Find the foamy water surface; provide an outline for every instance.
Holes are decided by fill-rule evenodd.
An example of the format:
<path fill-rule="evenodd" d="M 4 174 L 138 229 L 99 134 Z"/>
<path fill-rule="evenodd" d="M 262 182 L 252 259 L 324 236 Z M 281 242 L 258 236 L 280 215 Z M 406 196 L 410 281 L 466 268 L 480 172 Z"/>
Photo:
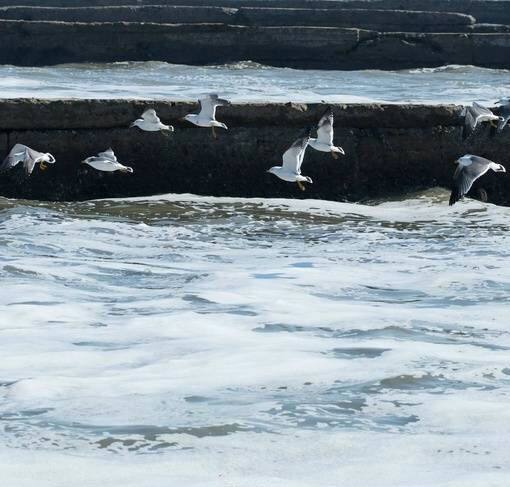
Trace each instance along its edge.
<path fill-rule="evenodd" d="M 469 104 L 473 101 L 491 103 L 510 94 L 510 71 L 456 65 L 433 68 L 393 71 L 366 70 L 358 71 L 343 71 L 303 70 L 270 67 L 250 62 L 242 62 L 228 65 L 199 67 L 169 64 L 162 62 L 126 62 L 107 64 L 75 64 L 47 67 L 26 67 L 0 66 L 0 91 L 2 98 L 30 97 L 51 98 L 125 98 L 190 100 L 211 92 L 217 92 L 233 101 L 318 102 L 325 101 L 333 103 L 359 102 L 426 103 L 430 104 L 447 103 Z"/>
<path fill-rule="evenodd" d="M 509 270 L 509 209 L 467 200 L 449 209 L 445 190 L 434 190 L 400 200 L 366 205 L 312 201 L 230 199 L 167 195 L 147 198 L 57 204 L 2 200 L 0 204 L 0 271 L 4 290 L 0 295 L 0 461 L 5 485 L 26 486 L 96 485 L 149 486 L 188 485 L 199 486 L 466 486 L 505 485 L 510 474 L 509 451 L 510 337 L 508 323 Z"/>

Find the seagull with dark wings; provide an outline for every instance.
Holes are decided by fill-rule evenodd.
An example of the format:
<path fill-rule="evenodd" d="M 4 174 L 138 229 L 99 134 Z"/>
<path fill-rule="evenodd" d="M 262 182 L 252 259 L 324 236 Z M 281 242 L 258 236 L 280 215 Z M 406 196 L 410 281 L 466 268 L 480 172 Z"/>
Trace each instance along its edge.
<path fill-rule="evenodd" d="M 49 153 L 44 153 L 36 151 L 25 145 L 17 143 L 13 147 L 8 155 L 0 166 L 0 172 L 4 172 L 10 170 L 20 163 L 22 163 L 27 176 L 31 175 L 36 164 L 39 164 L 40 170 L 45 170 L 47 167 L 45 163 L 51 164 L 55 163 L 55 159 L 53 155 Z"/>
<path fill-rule="evenodd" d="M 309 145 L 316 150 L 324 152 L 330 152 L 333 158 L 337 159 L 339 154 L 345 155 L 344 150 L 340 147 L 335 146 L 333 143 L 333 138 L 334 132 L 333 128 L 334 118 L 332 108 L 328 107 L 326 111 L 319 121 L 317 128 L 317 138 L 310 138 Z"/>
<path fill-rule="evenodd" d="M 498 123 L 502 121 L 503 118 L 494 114 L 491 110 L 475 102 L 473 102 L 472 106 L 465 107 L 461 113 L 461 116 L 464 116 L 464 127 L 463 138 L 467 138 L 475 132 L 480 123 L 489 122 L 492 126 L 496 127 Z"/>
<path fill-rule="evenodd" d="M 283 155 L 282 159 L 283 161 L 282 166 L 275 166 L 270 168 L 267 172 L 271 173 L 283 180 L 289 182 L 296 182 L 301 190 L 305 190 L 304 182 L 311 183 L 313 182 L 310 177 L 301 175 L 301 166 L 303 161 L 306 148 L 310 140 L 310 131 L 305 135 L 295 140 L 293 144 L 287 150 Z"/>
<path fill-rule="evenodd" d="M 461 199 L 464 195 L 468 193 L 475 181 L 486 173 L 487 171 L 492 170 L 496 172 L 506 172 L 505 167 L 487 159 L 474 155 L 467 154 L 455 161 L 458 165 L 453 176 L 454 182 L 449 202 L 450 206 L 454 204 Z"/>
<path fill-rule="evenodd" d="M 497 128 L 497 133 L 501 133 L 510 120 L 510 98 L 506 97 L 507 98 L 503 98 L 496 102 L 496 105 L 499 105 L 499 120 Z"/>

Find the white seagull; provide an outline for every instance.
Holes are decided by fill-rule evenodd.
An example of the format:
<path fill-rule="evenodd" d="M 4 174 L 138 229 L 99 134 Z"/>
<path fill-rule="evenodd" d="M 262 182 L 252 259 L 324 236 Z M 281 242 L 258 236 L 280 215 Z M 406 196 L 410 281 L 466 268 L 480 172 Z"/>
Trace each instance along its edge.
<path fill-rule="evenodd" d="M 215 119 L 216 107 L 229 105 L 231 103 L 224 99 L 219 98 L 217 94 L 211 94 L 199 100 L 200 106 L 201 108 L 199 114 L 189 114 L 184 117 L 183 120 L 187 120 L 195 125 L 202 127 L 211 127 L 213 136 L 216 139 L 215 127 L 220 127 L 226 130 L 229 128 L 223 123 L 219 122 Z"/>
<path fill-rule="evenodd" d="M 44 163 L 55 164 L 55 159 L 53 155 L 49 153 L 42 153 L 34 150 L 23 144 L 15 144 L 8 155 L 4 160 L 0 167 L 0 171 L 4 172 L 9 170 L 16 166 L 18 163 L 22 162 L 26 174 L 30 177 L 36 164 L 40 163 L 40 170 L 44 170 L 48 167 Z"/>
<path fill-rule="evenodd" d="M 89 157 L 82 161 L 82 163 L 87 164 L 97 170 L 101 171 L 110 172 L 117 171 L 129 173 L 133 173 L 133 168 L 125 166 L 119 163 L 112 149 L 110 148 L 105 151 L 100 153 L 96 156 Z"/>
<path fill-rule="evenodd" d="M 310 138 L 309 145 L 316 150 L 324 152 L 330 152 L 334 159 L 338 159 L 338 153 L 345 155 L 344 150 L 340 147 L 334 146 L 333 141 L 333 137 L 334 133 L 333 128 L 334 118 L 332 108 L 328 107 L 326 111 L 319 121 L 317 128 L 317 138 Z"/>
<path fill-rule="evenodd" d="M 267 172 L 271 173 L 283 180 L 289 182 L 296 182 L 302 191 L 306 190 L 302 182 L 314 183 L 310 177 L 301 175 L 301 167 L 306 149 L 310 139 L 310 132 L 305 136 L 298 138 L 283 155 L 282 159 L 283 161 L 282 166 L 275 166 L 270 168 Z"/>
<path fill-rule="evenodd" d="M 173 132 L 174 130 L 173 126 L 163 124 L 160 119 L 157 115 L 155 109 L 147 109 L 141 116 L 141 118 L 134 121 L 129 127 L 137 127 L 144 131 L 154 132 L 159 131 L 168 131 Z"/>
<path fill-rule="evenodd" d="M 497 128 L 497 133 L 502 132 L 505 127 L 510 119 L 510 98 L 506 97 L 507 98 L 503 98 L 495 103 L 500 106 L 499 114 L 500 118 Z"/>
<path fill-rule="evenodd" d="M 467 154 L 455 161 L 458 165 L 453 176 L 454 183 L 449 201 L 450 206 L 454 204 L 462 198 L 471 188 L 475 180 L 476 180 L 482 176 L 490 169 L 496 172 L 506 172 L 505 167 L 501 165 L 479 156 Z"/>
<path fill-rule="evenodd" d="M 465 116 L 464 138 L 470 136 L 476 129 L 479 124 L 483 122 L 490 122 L 492 126 L 496 126 L 496 122 L 501 122 L 503 119 L 495 114 L 489 109 L 475 102 L 473 102 L 472 106 L 468 107 L 464 107 L 463 111 L 461 112 L 461 116 Z"/>

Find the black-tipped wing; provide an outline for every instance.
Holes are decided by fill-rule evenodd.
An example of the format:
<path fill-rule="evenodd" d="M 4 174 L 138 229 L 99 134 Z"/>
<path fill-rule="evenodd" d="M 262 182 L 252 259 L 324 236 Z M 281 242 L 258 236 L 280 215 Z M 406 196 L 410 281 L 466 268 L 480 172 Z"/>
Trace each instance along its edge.
<path fill-rule="evenodd" d="M 453 180 L 454 179 L 452 191 L 450 197 L 449 204 L 452 205 L 462 198 L 471 188 L 475 180 L 476 180 L 487 172 L 490 167 L 491 161 L 482 157 L 472 155 L 470 157 L 471 163 L 467 165 L 459 163 L 454 174 Z"/>
<path fill-rule="evenodd" d="M 282 166 L 286 171 L 297 174 L 300 174 L 301 167 L 304 157 L 304 156 L 310 137 L 309 133 L 308 135 L 298 138 L 294 142 L 284 154 L 282 158 L 283 160 Z"/>
<path fill-rule="evenodd" d="M 334 116 L 331 107 L 329 107 L 319 121 L 317 129 L 317 138 L 318 142 L 329 145 L 333 145 L 333 130 Z"/>

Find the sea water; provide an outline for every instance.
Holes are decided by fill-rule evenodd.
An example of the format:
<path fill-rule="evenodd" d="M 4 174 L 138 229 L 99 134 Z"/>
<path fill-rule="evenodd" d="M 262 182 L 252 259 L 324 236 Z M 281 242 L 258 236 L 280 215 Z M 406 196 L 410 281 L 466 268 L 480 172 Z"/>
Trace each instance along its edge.
<path fill-rule="evenodd" d="M 367 205 L 306 200 L 231 199 L 176 195 L 69 203 L 0 200 L 0 459 L 2 486 L 230 486 L 251 487 L 278 486 L 505 486 L 510 478 L 509 448 L 510 338 L 508 319 L 510 283 L 510 209 L 468 200 L 449 208 L 447 191 L 436 189 L 390 201 L 376 201 Z"/>
<path fill-rule="evenodd" d="M 341 103 L 364 102 L 419 103 L 435 104 L 442 103 L 470 104 L 474 101 L 490 103 L 510 94 L 510 71 L 453 65 L 444 67 L 396 71 L 365 70 L 361 71 L 342 71 L 302 70 L 270 67 L 251 62 L 243 62 L 226 65 L 200 67 L 168 64 L 163 62 L 123 62 L 108 64 L 73 64 L 49 67 L 26 67 L 0 66 L 0 97 L 5 98 L 28 97 L 51 98 L 119 98 L 193 100 L 208 93 L 215 92 L 236 102 L 320 102 Z"/>

